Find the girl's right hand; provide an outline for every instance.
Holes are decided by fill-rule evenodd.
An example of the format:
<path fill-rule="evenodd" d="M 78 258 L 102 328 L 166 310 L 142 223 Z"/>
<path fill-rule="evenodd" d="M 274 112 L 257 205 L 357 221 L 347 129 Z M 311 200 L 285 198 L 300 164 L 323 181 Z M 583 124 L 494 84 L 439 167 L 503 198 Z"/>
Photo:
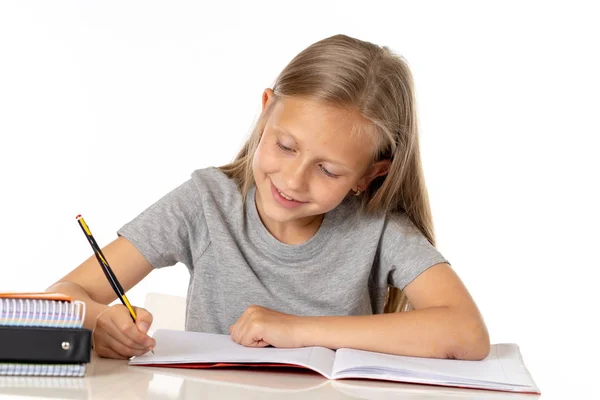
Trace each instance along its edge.
<path fill-rule="evenodd" d="M 128 310 L 124 305 L 119 304 L 107 308 L 98 315 L 92 334 L 92 344 L 97 354 L 102 357 L 120 359 L 128 359 L 133 356 L 141 355 L 153 349 L 155 345 L 155 340 L 146 334 L 152 322 L 153 318 L 151 314 L 146 310 L 142 308 L 134 307 L 137 318 L 135 323 Z"/>

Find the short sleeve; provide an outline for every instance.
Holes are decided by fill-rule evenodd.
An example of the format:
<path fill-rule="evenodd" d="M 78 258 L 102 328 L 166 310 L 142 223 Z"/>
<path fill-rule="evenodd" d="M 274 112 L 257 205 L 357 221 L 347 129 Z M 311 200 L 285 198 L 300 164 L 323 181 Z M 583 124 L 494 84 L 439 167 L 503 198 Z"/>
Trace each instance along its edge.
<path fill-rule="evenodd" d="M 199 192 L 196 183 L 190 179 L 164 196 L 118 230 L 117 234 L 126 238 L 138 249 L 153 267 L 158 268 L 172 265 L 181 262 L 191 269 L 193 264 L 194 254 L 198 249 L 204 249 L 208 246 L 207 229 L 203 214 Z"/>
<path fill-rule="evenodd" d="M 388 285 L 403 289 L 418 276 L 427 269 L 435 264 L 448 262 L 404 213 L 403 215 L 394 215 L 387 219 L 382 234 L 380 246 L 380 272 L 386 275 L 382 280 L 386 280 Z"/>

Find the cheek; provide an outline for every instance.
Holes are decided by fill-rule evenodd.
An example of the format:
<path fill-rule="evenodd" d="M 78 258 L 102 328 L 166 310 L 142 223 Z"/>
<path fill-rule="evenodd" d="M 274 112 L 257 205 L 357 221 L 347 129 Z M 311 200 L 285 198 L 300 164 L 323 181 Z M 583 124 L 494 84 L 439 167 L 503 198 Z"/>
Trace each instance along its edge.
<path fill-rule="evenodd" d="M 336 182 L 334 183 L 325 180 L 320 183 L 318 189 L 320 201 L 322 205 L 330 209 L 334 208 L 344 199 L 348 192 L 347 185 Z"/>
<path fill-rule="evenodd" d="M 258 147 L 254 155 L 252 164 L 255 175 L 257 172 L 262 173 L 271 173 L 277 170 L 280 163 L 277 157 L 272 151 L 268 151 L 262 143 Z"/>

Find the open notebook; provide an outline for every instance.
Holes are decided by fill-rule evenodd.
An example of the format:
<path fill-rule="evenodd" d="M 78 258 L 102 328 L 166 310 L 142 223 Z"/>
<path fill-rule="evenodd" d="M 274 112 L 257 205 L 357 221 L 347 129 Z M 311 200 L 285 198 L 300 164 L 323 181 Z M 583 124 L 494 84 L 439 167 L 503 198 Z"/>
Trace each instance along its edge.
<path fill-rule="evenodd" d="M 309 347 L 290 349 L 268 347 L 264 348 L 255 348 L 245 347 L 232 341 L 229 335 L 160 329 L 153 334 L 156 341 L 155 354 L 148 353 L 131 359 L 129 365 L 187 368 L 203 368 L 236 366 L 257 367 L 274 366 L 301 367 L 310 369 L 329 379 L 373 379 L 434 385 L 528 393 L 540 393 L 524 364 L 517 344 L 493 344 L 489 357 L 481 361 L 448 360 L 400 356 L 350 349 L 340 349 L 336 351 L 321 347 Z"/>

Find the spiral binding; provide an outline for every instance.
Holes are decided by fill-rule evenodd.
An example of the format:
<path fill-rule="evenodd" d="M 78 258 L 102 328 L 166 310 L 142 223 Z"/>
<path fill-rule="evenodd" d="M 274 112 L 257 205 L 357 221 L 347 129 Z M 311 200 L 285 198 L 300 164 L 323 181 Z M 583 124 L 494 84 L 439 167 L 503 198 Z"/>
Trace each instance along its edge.
<path fill-rule="evenodd" d="M 72 328 L 82 328 L 85 315 L 85 303 L 79 300 L 71 301 L 64 301 L 41 299 L 11 298 L 2 298 L 0 301 L 0 326 L 28 326 L 49 327 Z"/>

